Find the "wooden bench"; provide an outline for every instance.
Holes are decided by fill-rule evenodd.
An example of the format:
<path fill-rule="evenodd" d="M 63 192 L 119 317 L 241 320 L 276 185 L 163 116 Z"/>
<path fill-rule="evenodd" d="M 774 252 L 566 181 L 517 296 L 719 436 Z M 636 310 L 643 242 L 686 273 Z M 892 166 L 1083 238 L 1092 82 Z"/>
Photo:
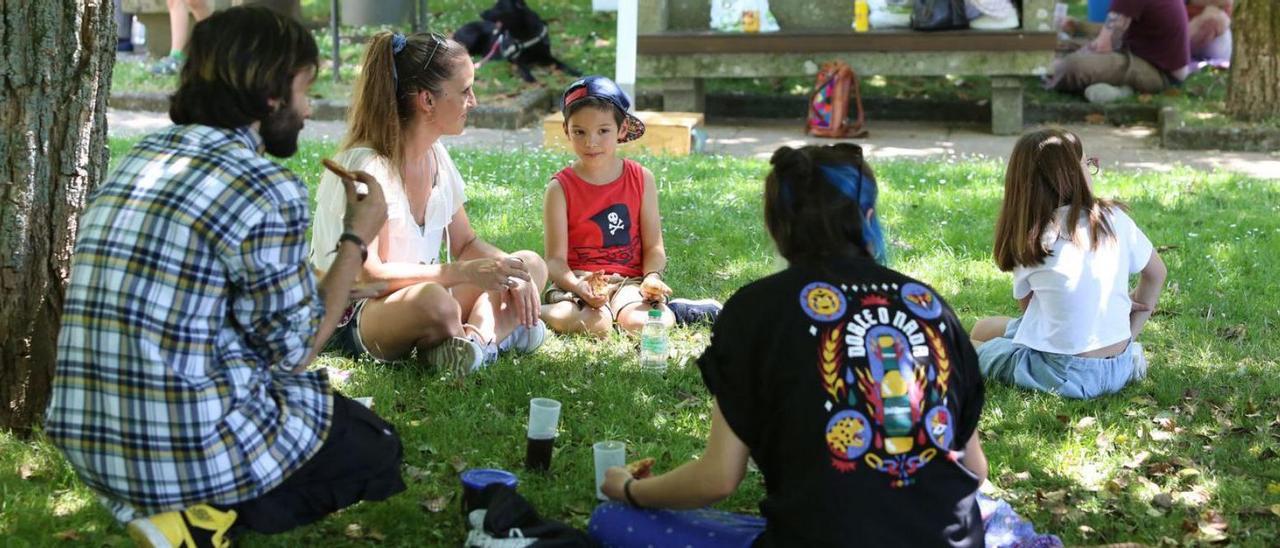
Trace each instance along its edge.
<path fill-rule="evenodd" d="M 1013 134 L 1022 131 L 1022 76 L 1048 74 L 1057 38 L 1049 26 L 1054 0 L 1024 0 L 1022 28 L 1011 31 L 971 31 L 920 32 L 903 29 L 855 33 L 850 30 L 804 31 L 784 30 L 773 33 L 728 33 L 680 28 L 681 22 L 672 18 L 673 5 L 682 0 L 640 0 L 636 64 L 638 76 L 661 78 L 665 110 L 705 112 L 704 79 L 713 78 L 813 77 L 822 63 L 837 59 L 849 64 L 862 77 L 873 75 L 921 76 L 972 75 L 992 77 L 992 133 Z"/>

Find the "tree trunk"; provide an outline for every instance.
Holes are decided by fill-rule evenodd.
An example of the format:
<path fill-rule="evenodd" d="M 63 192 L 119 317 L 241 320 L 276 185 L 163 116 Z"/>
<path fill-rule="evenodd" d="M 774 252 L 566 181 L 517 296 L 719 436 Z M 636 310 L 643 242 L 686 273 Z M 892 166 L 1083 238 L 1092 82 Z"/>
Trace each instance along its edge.
<path fill-rule="evenodd" d="M 1232 20 L 1233 50 L 1227 99 L 1227 108 L 1230 114 L 1245 121 L 1257 121 L 1267 118 L 1280 117 L 1280 4 L 1274 0 L 1237 0 Z"/>
<path fill-rule="evenodd" d="M 78 221 L 87 193 L 105 173 L 108 157 L 105 112 L 114 59 L 115 26 L 111 0 L 0 0 L 0 277 L 0 428 L 26 432 L 41 418 L 49 397 L 61 311 Z"/>

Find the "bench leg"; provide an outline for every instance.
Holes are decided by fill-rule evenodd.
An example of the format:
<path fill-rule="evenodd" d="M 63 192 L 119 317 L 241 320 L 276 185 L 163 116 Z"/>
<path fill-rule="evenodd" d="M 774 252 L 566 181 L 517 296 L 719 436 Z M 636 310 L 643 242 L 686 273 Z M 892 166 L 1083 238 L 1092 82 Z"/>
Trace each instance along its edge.
<path fill-rule="evenodd" d="M 667 79 L 663 81 L 663 110 L 669 112 L 705 112 L 705 99 L 703 79 L 699 78 L 689 78 L 687 79 Z"/>
<path fill-rule="evenodd" d="M 1021 79 L 1012 77 L 992 77 L 991 81 L 992 95 L 991 107 L 992 123 L 992 133 L 998 135 L 1013 135 L 1021 132 L 1023 125 L 1023 84 Z"/>

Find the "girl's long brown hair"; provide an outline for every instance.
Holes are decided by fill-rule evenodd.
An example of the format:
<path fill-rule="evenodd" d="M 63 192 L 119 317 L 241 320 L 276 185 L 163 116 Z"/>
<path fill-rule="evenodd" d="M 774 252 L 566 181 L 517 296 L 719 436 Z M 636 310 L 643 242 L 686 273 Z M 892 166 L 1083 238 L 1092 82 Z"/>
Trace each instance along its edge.
<path fill-rule="evenodd" d="M 1001 271 L 1010 271 L 1019 266 L 1041 265 L 1052 252 L 1041 243 L 1044 232 L 1054 226 L 1067 233 L 1073 242 L 1080 243 L 1077 226 L 1082 216 L 1087 217 L 1091 249 L 1095 249 L 1104 238 L 1115 238 L 1106 210 L 1114 207 L 1125 209 L 1124 203 L 1095 197 L 1090 188 L 1082 167 L 1083 151 L 1079 138 L 1067 130 L 1049 128 L 1028 133 L 1022 136 L 1013 149 L 1005 175 L 1004 198 L 995 229 L 994 259 Z M 1057 227 L 1054 211 L 1063 204 L 1069 206 L 1064 225 Z"/>
<path fill-rule="evenodd" d="M 403 162 L 402 133 L 405 126 L 413 117 L 413 103 L 418 92 L 424 90 L 437 94 L 442 90 L 441 85 L 452 77 L 459 61 L 469 61 L 466 49 L 456 42 L 439 35 L 421 33 L 407 36 L 405 48 L 397 54 L 392 51 L 393 33 L 383 32 L 375 35 L 367 45 L 361 65 L 361 70 L 354 87 L 354 96 L 347 120 L 348 132 L 341 147 L 343 150 L 360 146 L 372 148 L 381 156 L 390 160 L 394 170 L 399 170 Z"/>

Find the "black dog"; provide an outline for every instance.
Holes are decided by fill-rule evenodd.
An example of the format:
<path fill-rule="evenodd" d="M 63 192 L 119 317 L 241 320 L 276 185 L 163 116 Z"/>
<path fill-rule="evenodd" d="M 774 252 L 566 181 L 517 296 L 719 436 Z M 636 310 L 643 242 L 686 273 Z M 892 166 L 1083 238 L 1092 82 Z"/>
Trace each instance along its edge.
<path fill-rule="evenodd" d="M 466 23 L 454 33 L 453 39 L 466 47 L 471 56 L 483 56 L 484 60 L 492 58 L 503 58 L 514 64 L 523 80 L 531 83 L 536 81 L 529 68 L 535 65 L 551 66 L 575 76 L 580 76 L 581 72 L 569 66 L 552 55 L 547 25 L 523 0 L 498 0 L 494 6 L 481 14 L 482 20 Z"/>

